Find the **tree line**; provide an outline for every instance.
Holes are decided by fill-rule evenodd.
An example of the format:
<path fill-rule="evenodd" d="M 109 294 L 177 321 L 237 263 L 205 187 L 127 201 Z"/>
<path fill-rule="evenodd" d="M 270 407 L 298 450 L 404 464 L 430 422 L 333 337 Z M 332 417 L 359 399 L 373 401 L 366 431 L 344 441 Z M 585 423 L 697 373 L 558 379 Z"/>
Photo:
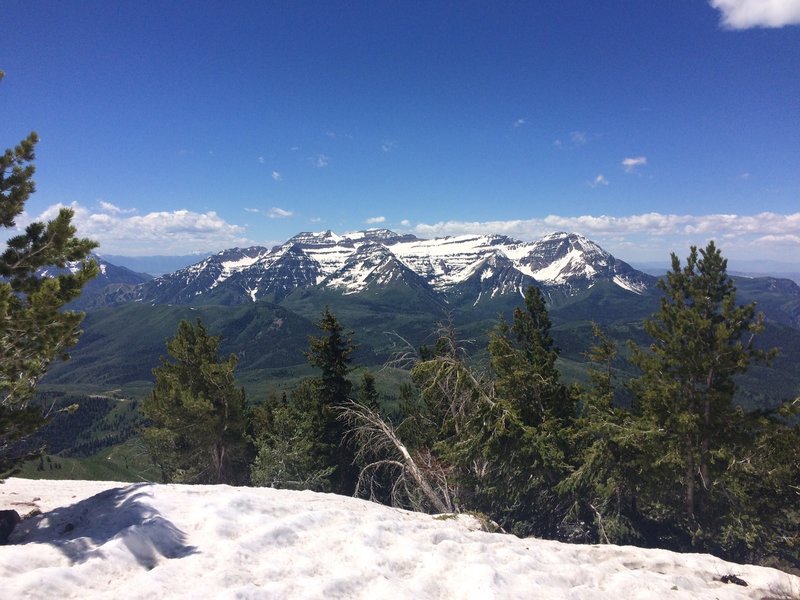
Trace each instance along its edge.
<path fill-rule="evenodd" d="M 166 481 L 240 484 L 326 491 L 366 498 L 419 511 L 480 513 L 504 532 L 577 542 L 634 544 L 688 551 L 707 551 L 736 560 L 800 565 L 800 467 L 798 463 L 800 398 L 771 411 L 746 412 L 734 403 L 735 378 L 755 362 L 768 362 L 774 354 L 754 345 L 764 321 L 752 304 L 738 306 L 726 262 L 712 241 L 703 249 L 692 248 L 684 265 L 673 254 L 671 271 L 659 284 L 663 293 L 659 310 L 643 324 L 651 342 L 646 348 L 630 344 L 630 359 L 640 375 L 631 381 L 617 382 L 613 366 L 619 347 L 594 326 L 594 343 L 585 356 L 590 364 L 590 385 L 568 385 L 561 381 L 546 303 L 538 287 L 529 288 L 509 323 L 501 317 L 489 336 L 487 368 L 476 367 L 458 341 L 452 327 L 443 326 L 435 346 L 409 350 L 404 356 L 412 381 L 399 389 L 400 405 L 390 414 L 381 408 L 373 374 L 364 372 L 356 394 L 350 377 L 354 340 L 327 308 L 318 323 L 321 335 L 310 338 L 307 358 L 320 372 L 280 398 L 273 392 L 264 402 L 250 406 L 234 379 L 236 356 L 218 359 L 219 338 L 209 334 L 201 322 L 183 322 L 168 348 L 173 359 L 155 369 L 156 385 L 142 409 L 152 424 L 143 435 Z M 634 401 L 628 407 L 614 402 L 615 392 L 624 388 Z"/>

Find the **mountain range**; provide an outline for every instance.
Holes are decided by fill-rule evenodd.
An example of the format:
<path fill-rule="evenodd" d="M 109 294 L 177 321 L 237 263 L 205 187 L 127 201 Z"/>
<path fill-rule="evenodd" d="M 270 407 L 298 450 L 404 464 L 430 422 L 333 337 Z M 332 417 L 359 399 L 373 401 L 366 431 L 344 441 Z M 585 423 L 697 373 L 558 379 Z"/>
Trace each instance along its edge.
<path fill-rule="evenodd" d="M 588 239 L 575 233 L 555 233 L 534 242 L 524 242 L 500 235 L 472 235 L 424 240 L 411 235 L 401 235 L 386 229 L 374 229 L 341 235 L 328 231 L 318 233 L 304 232 L 271 249 L 259 246 L 229 249 L 169 274 L 139 282 L 118 282 L 85 302 L 85 306 L 109 305 L 133 301 L 155 304 L 203 304 L 232 305 L 266 300 L 279 303 L 296 291 L 317 288 L 331 289 L 347 296 L 402 286 L 413 289 L 417 294 L 449 305 L 480 304 L 498 296 L 519 295 L 530 285 L 539 285 L 551 299 L 573 296 L 603 280 L 639 296 L 652 288 L 657 278 L 639 271 L 613 256 Z"/>

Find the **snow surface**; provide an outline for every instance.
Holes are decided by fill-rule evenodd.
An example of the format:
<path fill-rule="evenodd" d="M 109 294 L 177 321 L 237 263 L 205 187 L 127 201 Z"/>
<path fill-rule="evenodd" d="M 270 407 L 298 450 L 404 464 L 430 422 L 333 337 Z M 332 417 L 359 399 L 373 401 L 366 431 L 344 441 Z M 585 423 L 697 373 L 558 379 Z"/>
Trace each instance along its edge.
<path fill-rule="evenodd" d="M 620 287 L 629 291 L 639 294 L 643 293 L 647 287 L 642 284 L 637 284 L 626 279 L 618 275 L 614 275 L 613 282 Z"/>
<path fill-rule="evenodd" d="M 581 250 L 573 248 L 564 256 L 552 262 L 548 266 L 533 272 L 533 277 L 540 281 L 551 281 L 557 283 L 561 283 L 572 275 L 579 274 L 583 271 L 588 278 L 594 275 L 594 269 L 584 261 L 584 255 Z"/>
<path fill-rule="evenodd" d="M 433 516 L 408 512 L 344 496 L 270 489 L 75 481 L 38 481 L 12 478 L 0 485 L 0 509 L 11 508 L 24 515 L 37 506 L 44 514 L 24 520 L 11 535 L 12 545 L 0 547 L 0 598 L 303 598 L 480 599 L 505 598 L 592 599 L 665 598 L 673 599 L 800 598 L 800 578 L 773 569 L 728 563 L 712 556 L 613 546 L 581 546 L 481 532 L 474 517 Z M 748 588 L 720 582 L 720 577 L 733 574 L 749 583 Z"/>
<path fill-rule="evenodd" d="M 459 236 L 395 243 L 388 247 L 394 255 L 415 272 L 428 279 L 435 289 L 443 290 L 451 286 L 464 281 L 481 268 L 488 257 L 502 251 L 504 246 L 493 244 L 494 236 L 463 235 Z"/>
<path fill-rule="evenodd" d="M 247 268 L 260 260 L 261 256 L 257 255 L 252 257 L 245 255 L 238 260 L 230 261 L 223 261 L 221 264 L 224 270 L 233 272 Z"/>

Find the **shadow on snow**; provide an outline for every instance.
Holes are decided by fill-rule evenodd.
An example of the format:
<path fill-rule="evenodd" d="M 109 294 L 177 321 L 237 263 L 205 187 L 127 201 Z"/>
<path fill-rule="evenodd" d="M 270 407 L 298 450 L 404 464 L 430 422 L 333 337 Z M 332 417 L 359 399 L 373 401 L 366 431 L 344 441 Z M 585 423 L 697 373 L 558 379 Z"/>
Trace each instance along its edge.
<path fill-rule="evenodd" d="M 186 544 L 186 534 L 162 516 L 145 501 L 153 495 L 144 489 L 151 484 L 141 483 L 107 490 L 69 506 L 54 509 L 20 524 L 12 536 L 12 543 L 22 544 L 33 543 L 45 543 L 55 545 L 73 564 L 84 562 L 95 557 L 102 558 L 114 551 L 112 547 L 105 547 L 107 543 L 118 540 L 141 566 L 150 569 L 156 565 L 160 556 L 167 558 L 181 558 L 197 552 L 196 548 Z"/>

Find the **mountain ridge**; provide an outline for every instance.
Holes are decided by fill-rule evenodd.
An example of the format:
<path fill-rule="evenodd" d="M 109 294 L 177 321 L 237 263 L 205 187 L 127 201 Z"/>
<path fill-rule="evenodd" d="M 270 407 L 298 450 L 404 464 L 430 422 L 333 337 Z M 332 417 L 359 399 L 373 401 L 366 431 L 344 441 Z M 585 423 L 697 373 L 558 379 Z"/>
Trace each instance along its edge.
<path fill-rule="evenodd" d="M 401 282 L 450 302 L 478 304 L 498 295 L 523 294 L 525 287 L 533 284 L 545 288 L 548 294 L 573 295 L 604 279 L 633 294 L 643 294 L 654 285 L 656 278 L 639 271 L 608 253 L 595 243 L 577 233 L 557 232 L 530 243 L 494 234 L 453 236 L 425 240 L 409 234 L 399 234 L 387 229 L 370 229 L 340 235 L 328 230 L 320 232 L 301 232 L 271 249 L 261 246 L 227 249 L 182 269 L 132 286 L 122 286 L 95 304 L 111 304 L 135 301 L 156 304 L 238 304 L 263 300 L 279 302 L 297 290 L 322 286 L 334 289 L 345 295 L 356 294 L 393 282 Z"/>

